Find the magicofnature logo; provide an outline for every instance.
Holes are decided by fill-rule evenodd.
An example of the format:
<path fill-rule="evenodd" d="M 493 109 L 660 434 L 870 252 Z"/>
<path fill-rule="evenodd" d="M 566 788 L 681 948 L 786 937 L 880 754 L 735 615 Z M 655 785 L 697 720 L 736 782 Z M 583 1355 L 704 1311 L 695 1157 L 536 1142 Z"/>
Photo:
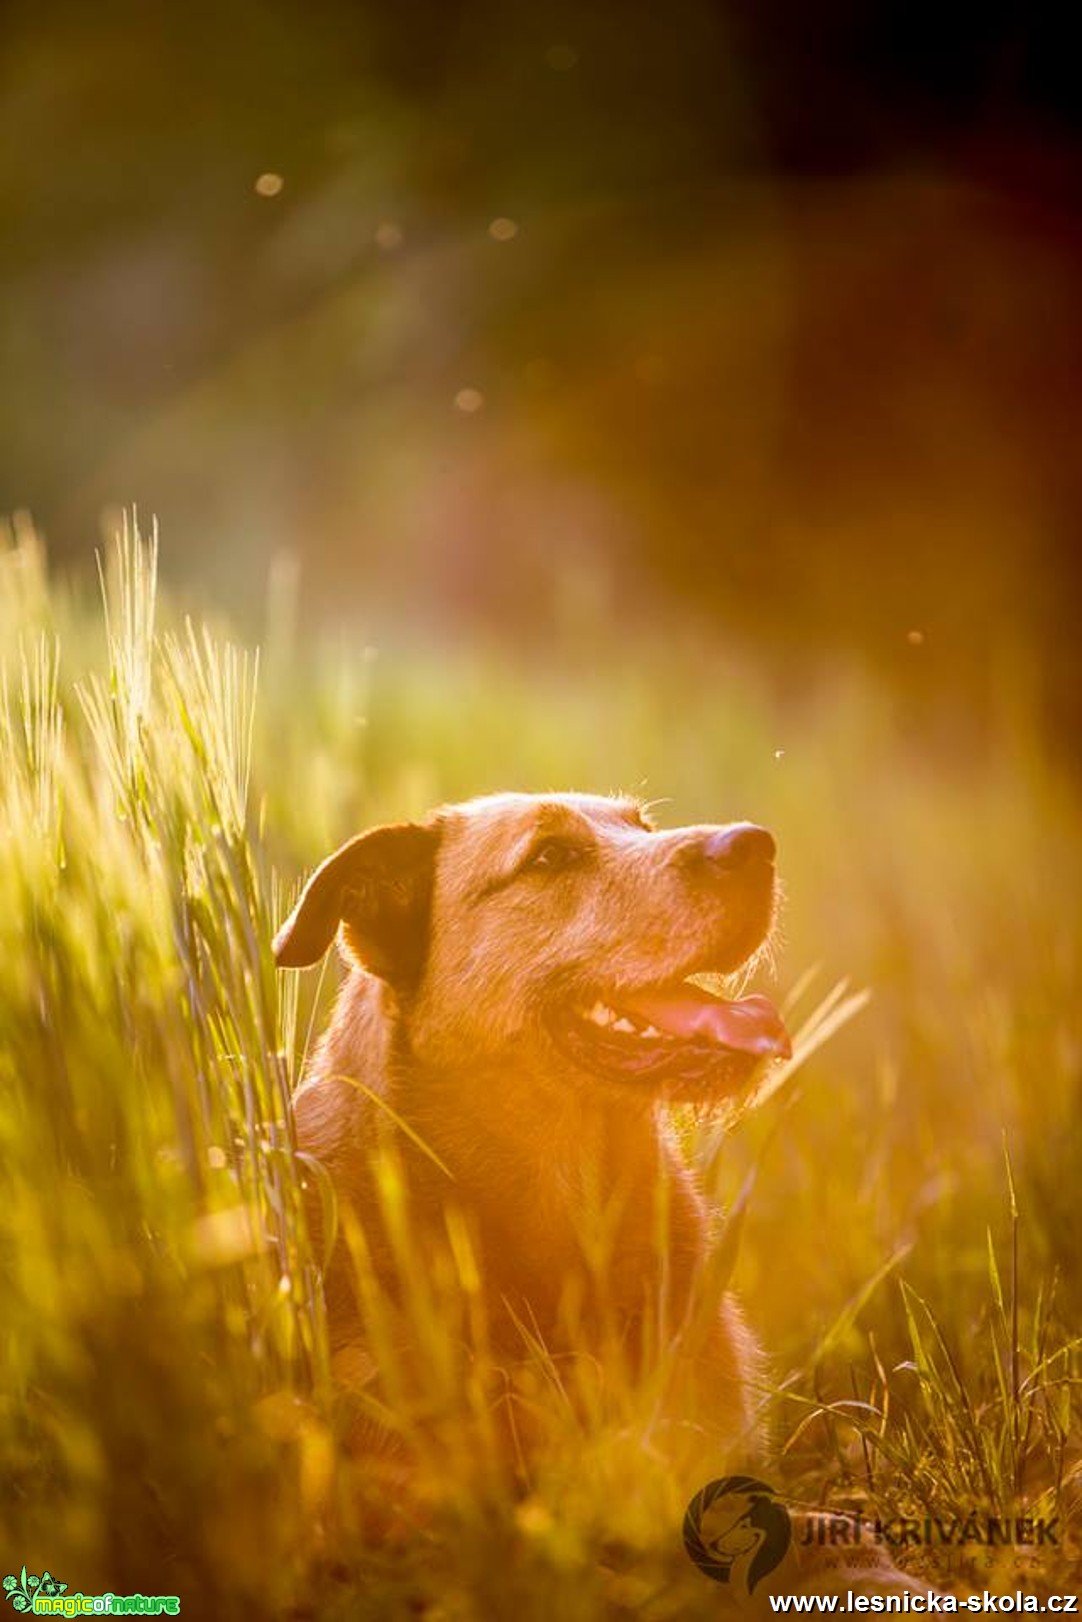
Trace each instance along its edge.
<path fill-rule="evenodd" d="M 2 1587 L 14 1610 L 35 1615 L 60 1615 L 65 1617 L 138 1615 L 145 1616 L 177 1615 L 180 1611 L 180 1599 L 175 1595 L 116 1594 L 111 1592 L 100 1594 L 69 1593 L 67 1583 L 59 1582 L 47 1571 L 41 1576 L 28 1574 L 24 1564 L 20 1576 L 10 1575 L 4 1577 Z"/>

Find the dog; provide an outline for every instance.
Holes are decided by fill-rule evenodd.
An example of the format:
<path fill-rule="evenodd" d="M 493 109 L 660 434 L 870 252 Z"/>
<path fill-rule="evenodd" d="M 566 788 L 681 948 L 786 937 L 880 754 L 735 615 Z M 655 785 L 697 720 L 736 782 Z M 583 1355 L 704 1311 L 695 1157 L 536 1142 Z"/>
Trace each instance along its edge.
<path fill-rule="evenodd" d="M 502 793 L 444 807 L 425 820 L 377 827 L 349 841 L 317 867 L 273 943 L 278 965 L 296 969 L 317 963 L 336 940 L 349 971 L 294 1101 L 297 1147 L 329 1177 L 342 1223 L 326 1232 L 327 1199 L 312 1194 L 308 1211 L 314 1242 L 331 1248 L 324 1281 L 332 1364 L 344 1389 L 370 1389 L 375 1377 L 350 1226 L 361 1239 L 366 1273 L 393 1297 L 403 1264 L 402 1226 L 378 1171 L 389 1142 L 396 1146 L 398 1190 L 408 1196 L 407 1266 L 435 1267 L 459 1218 L 473 1245 L 487 1353 L 513 1366 L 528 1345 L 555 1359 L 587 1356 L 595 1367 L 617 1364 L 635 1380 L 660 1367 L 659 1401 L 672 1438 L 691 1442 L 689 1470 L 762 1457 L 762 1355 L 736 1301 L 719 1280 L 710 1214 L 668 1126 L 669 1105 L 734 1106 L 752 1097 L 766 1067 L 791 1056 L 791 1043 L 778 1012 L 765 996 L 722 997 L 715 978 L 748 970 L 770 941 L 778 907 L 774 837 L 751 821 L 658 829 L 638 800 L 594 795 Z M 799 1581 L 921 1591 L 876 1551 L 811 1551 Z M 386 1437 L 370 1419 L 358 1423 L 358 1446 L 378 1449 Z"/>
<path fill-rule="evenodd" d="M 660 1118 L 659 1106 L 676 1101 L 704 1104 L 742 1097 L 764 1065 L 790 1052 L 780 1016 L 764 996 L 724 1000 L 689 977 L 741 970 L 768 940 L 776 911 L 775 844 L 768 830 L 748 822 L 657 830 L 640 804 L 627 798 L 507 793 L 446 807 L 422 822 L 379 827 L 351 840 L 318 867 L 274 941 L 279 966 L 310 966 L 338 939 L 349 969 L 327 1030 L 294 1101 L 298 1145 L 329 1172 L 339 1205 L 358 1215 L 377 1276 L 390 1278 L 394 1264 L 372 1167 L 389 1118 L 410 1128 L 408 1178 L 414 1221 L 434 1236 L 451 1201 L 464 1208 L 476 1236 L 491 1342 L 510 1358 L 521 1349 L 524 1323 L 551 1354 L 597 1342 L 604 1326 L 632 1357 L 659 1324 L 672 1337 L 691 1321 L 708 1256 L 708 1213 Z M 719 1298 L 690 1360 L 681 1395 L 724 1448 L 755 1434 L 756 1345 L 733 1299 Z M 339 1241 L 325 1280 L 330 1344 L 338 1370 L 365 1368 L 364 1337 L 350 1258 Z M 591 1231 L 606 1234 L 606 1266 L 590 1265 Z M 665 1241 L 659 1247 L 657 1202 L 664 1191 Z"/>

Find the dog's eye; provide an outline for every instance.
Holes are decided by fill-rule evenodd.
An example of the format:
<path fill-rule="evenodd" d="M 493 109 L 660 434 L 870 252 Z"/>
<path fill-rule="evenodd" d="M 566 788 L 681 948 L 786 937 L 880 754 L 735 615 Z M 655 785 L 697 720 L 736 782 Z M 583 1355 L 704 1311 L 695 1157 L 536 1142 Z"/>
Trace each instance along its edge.
<path fill-rule="evenodd" d="M 552 837 L 543 840 L 531 851 L 523 864 L 522 871 L 542 870 L 547 872 L 562 871 L 576 864 L 584 858 L 586 851 L 582 845 L 562 838 Z"/>

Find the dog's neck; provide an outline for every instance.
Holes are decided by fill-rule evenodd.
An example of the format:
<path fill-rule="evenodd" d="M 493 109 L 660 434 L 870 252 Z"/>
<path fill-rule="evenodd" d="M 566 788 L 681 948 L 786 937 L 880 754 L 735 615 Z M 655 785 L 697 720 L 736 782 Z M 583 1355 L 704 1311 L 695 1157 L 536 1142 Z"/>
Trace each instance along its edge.
<path fill-rule="evenodd" d="M 507 1294 L 519 1292 L 538 1310 L 575 1270 L 588 1273 L 610 1249 L 620 1266 L 605 1283 L 612 1302 L 629 1318 L 641 1313 L 644 1294 L 661 1270 L 655 1238 L 667 1230 L 674 1312 L 685 1299 L 702 1244 L 701 1204 L 673 1149 L 656 1103 L 645 1097 L 622 1097 L 600 1079 L 592 1091 L 587 1077 L 554 1089 L 551 1076 L 538 1078 L 536 1092 L 519 1072 L 510 1083 L 506 1068 L 492 1063 L 464 1076 L 445 1076 L 413 1065 L 397 1073 L 387 1099 L 439 1159 L 453 1181 L 419 1156 L 414 1158 L 421 1181 L 441 1206 L 469 1190 L 465 1204 L 479 1232 L 490 1270 L 508 1266 Z M 526 1115 L 516 1106 L 524 1096 L 537 1098 L 538 1109 Z M 643 1221 L 652 1201 L 658 1208 Z"/>
<path fill-rule="evenodd" d="M 525 1073 L 522 1059 L 483 1059 L 470 1069 L 446 1074 L 415 1061 L 400 1067 L 391 1062 L 388 1098 L 455 1173 L 467 1174 L 472 1165 L 498 1159 L 529 1185 L 551 1176 L 555 1167 L 590 1167 L 602 1186 L 612 1191 L 641 1175 L 656 1175 L 662 1149 L 657 1101 L 647 1096 L 624 1095 L 608 1081 L 578 1074 L 555 1078 L 550 1070 Z M 523 1099 L 533 1099 L 533 1108 L 523 1109 Z"/>

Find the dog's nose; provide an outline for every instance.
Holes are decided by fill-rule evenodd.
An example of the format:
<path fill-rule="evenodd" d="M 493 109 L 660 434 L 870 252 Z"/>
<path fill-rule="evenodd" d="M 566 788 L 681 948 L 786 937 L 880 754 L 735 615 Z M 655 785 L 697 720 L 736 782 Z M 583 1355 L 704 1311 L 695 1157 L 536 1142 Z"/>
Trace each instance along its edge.
<path fill-rule="evenodd" d="M 752 823 L 742 822 L 716 831 L 707 836 L 702 847 L 702 854 L 718 867 L 728 870 L 738 869 L 753 861 L 772 862 L 776 851 L 775 840 L 768 830 Z"/>

